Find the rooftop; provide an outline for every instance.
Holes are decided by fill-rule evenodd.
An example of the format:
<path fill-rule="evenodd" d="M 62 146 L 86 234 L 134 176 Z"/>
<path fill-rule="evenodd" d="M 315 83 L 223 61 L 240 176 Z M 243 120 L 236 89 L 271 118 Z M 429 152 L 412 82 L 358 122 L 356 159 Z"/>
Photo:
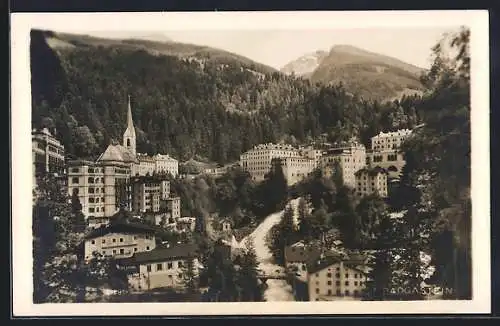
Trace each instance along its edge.
<path fill-rule="evenodd" d="M 376 166 L 378 167 L 372 168 L 364 168 L 359 170 L 355 172 L 356 177 L 357 176 L 363 173 L 367 173 L 371 176 L 374 176 L 380 173 L 387 174 L 388 174 L 388 171 L 386 169 Z"/>
<path fill-rule="evenodd" d="M 97 160 L 97 162 L 116 162 L 133 163 L 137 163 L 138 161 L 135 155 L 129 150 L 125 147 L 121 145 L 115 144 L 110 144 L 105 151 Z"/>
<path fill-rule="evenodd" d="M 183 258 L 194 257 L 197 255 L 198 249 L 196 245 L 192 244 L 176 244 L 171 246 L 165 245 L 161 245 L 150 251 L 141 252 L 135 253 L 132 257 L 122 260 L 122 264 L 127 265 L 134 265 L 146 263 L 151 262 L 155 262 L 175 259 L 178 258 Z"/>

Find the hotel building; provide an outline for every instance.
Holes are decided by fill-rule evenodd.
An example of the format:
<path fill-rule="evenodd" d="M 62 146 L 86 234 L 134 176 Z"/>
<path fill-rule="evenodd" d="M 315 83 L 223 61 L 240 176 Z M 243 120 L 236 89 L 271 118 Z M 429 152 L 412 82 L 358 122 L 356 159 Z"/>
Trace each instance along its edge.
<path fill-rule="evenodd" d="M 398 178 L 405 164 L 403 154 L 400 150 L 403 143 L 411 134 L 412 131 L 408 129 L 404 129 L 392 132 L 385 133 L 381 132 L 377 135 L 371 138 L 371 142 L 372 146 L 371 150 L 367 155 L 367 165 L 372 168 L 379 167 L 387 170 L 389 178 Z"/>
<path fill-rule="evenodd" d="M 348 300 L 360 300 L 363 291 L 366 285 L 367 274 L 367 270 L 363 261 L 351 260 L 345 260 L 332 256 L 313 263 L 308 266 L 308 283 L 309 301 L 325 301 Z"/>
<path fill-rule="evenodd" d="M 361 198 L 361 197 L 376 193 L 381 197 L 388 197 L 387 178 L 387 171 L 381 168 L 368 169 L 366 168 L 361 170 L 360 170 L 355 173 L 356 181 L 356 185 L 355 192 L 357 196 Z"/>
<path fill-rule="evenodd" d="M 137 212 L 159 212 L 161 207 L 160 201 L 168 199 L 170 194 L 170 182 L 167 180 L 162 180 L 156 177 L 142 176 L 140 177 L 132 177 L 131 181 L 132 197 L 132 211 Z"/>
<path fill-rule="evenodd" d="M 65 149 L 61 142 L 54 137 L 47 128 L 40 130 L 32 130 L 32 150 L 33 174 L 42 173 L 63 173 L 65 165 Z"/>
<path fill-rule="evenodd" d="M 337 161 L 341 170 L 342 179 L 344 184 L 352 188 L 355 188 L 356 182 L 355 173 L 366 166 L 366 151 L 365 146 L 355 141 L 350 141 L 332 148 L 324 151 L 320 161 L 321 166 L 326 175 L 330 175 L 336 172 L 333 169 Z"/>

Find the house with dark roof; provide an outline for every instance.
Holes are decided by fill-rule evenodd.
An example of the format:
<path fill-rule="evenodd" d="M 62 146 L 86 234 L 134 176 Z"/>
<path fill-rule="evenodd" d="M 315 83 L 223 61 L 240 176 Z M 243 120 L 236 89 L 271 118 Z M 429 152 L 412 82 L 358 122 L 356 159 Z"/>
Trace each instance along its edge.
<path fill-rule="evenodd" d="M 372 194 L 377 194 L 382 197 L 388 197 L 388 171 L 380 167 L 376 167 L 374 168 L 365 168 L 358 170 L 355 174 L 355 192 L 358 197 L 366 196 Z"/>
<path fill-rule="evenodd" d="M 300 277 L 298 278 L 306 280 L 307 276 L 307 267 L 308 263 L 312 260 L 317 260 L 321 254 L 321 250 L 319 246 L 313 245 L 307 245 L 302 242 L 298 242 L 285 248 L 284 257 L 285 255 L 285 266 L 291 271 L 295 271 Z"/>
<path fill-rule="evenodd" d="M 90 260 L 95 252 L 107 257 L 121 258 L 130 257 L 135 253 L 153 250 L 156 246 L 156 239 L 155 235 L 158 229 L 147 225 L 139 223 L 132 223 L 123 218 L 120 218 L 121 215 L 117 215 L 108 225 L 93 229 L 88 232 L 84 239 L 84 256 L 85 260 Z"/>
<path fill-rule="evenodd" d="M 326 255 L 320 259 L 312 261 L 308 265 L 308 282 L 309 301 L 324 301 L 347 300 L 360 300 L 366 284 L 367 276 L 369 271 L 366 265 L 366 261 L 363 256 L 357 257 L 344 257 L 341 255 Z"/>
<path fill-rule="evenodd" d="M 128 278 L 131 288 L 136 291 L 141 291 L 159 288 L 182 288 L 184 283 L 186 269 L 191 258 L 193 262 L 193 271 L 195 278 L 198 278 L 201 266 L 198 257 L 198 249 L 196 245 L 192 244 L 176 244 L 172 245 L 166 244 L 161 245 L 150 251 L 136 253 L 131 257 L 120 260 L 119 264 L 128 271 Z"/>

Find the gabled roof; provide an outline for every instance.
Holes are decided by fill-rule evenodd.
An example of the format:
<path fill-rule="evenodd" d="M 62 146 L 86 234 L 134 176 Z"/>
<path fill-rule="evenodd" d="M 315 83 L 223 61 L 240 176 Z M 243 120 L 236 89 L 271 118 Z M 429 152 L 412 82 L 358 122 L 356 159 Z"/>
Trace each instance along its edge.
<path fill-rule="evenodd" d="M 179 258 L 195 257 L 197 255 L 198 249 L 195 244 L 178 244 L 170 247 L 161 246 L 149 251 L 135 253 L 132 257 L 125 259 L 121 260 L 121 264 L 126 265 L 135 265 L 147 263 L 152 262 L 156 262 L 176 259 Z"/>
<path fill-rule="evenodd" d="M 136 156 L 129 150 L 125 147 L 121 145 L 115 144 L 110 144 L 104 152 L 100 156 L 97 160 L 97 162 L 115 162 L 134 163 L 138 163 Z"/>
<path fill-rule="evenodd" d="M 111 233 L 122 233 L 145 234 L 153 234 L 157 232 L 157 228 L 145 224 L 139 223 L 129 222 L 125 219 L 128 213 L 123 210 L 119 210 L 114 216 L 110 218 L 110 223 L 107 225 L 93 230 L 88 233 L 85 237 L 86 240 L 96 238 Z"/>
<path fill-rule="evenodd" d="M 368 270 L 365 261 L 365 260 L 360 257 L 355 257 L 343 258 L 342 255 L 334 254 L 326 255 L 324 259 L 317 260 L 312 261 L 308 264 L 307 269 L 309 273 L 314 273 L 322 270 L 334 264 L 338 263 L 343 262 L 345 267 L 367 274 Z"/>
<path fill-rule="evenodd" d="M 365 168 L 361 169 L 356 172 L 355 173 L 356 176 L 360 175 L 362 173 L 367 173 L 371 176 L 374 176 L 378 174 L 378 173 L 387 174 L 388 174 L 387 170 L 383 168 L 377 166 L 377 167 L 371 169 L 367 168 Z"/>

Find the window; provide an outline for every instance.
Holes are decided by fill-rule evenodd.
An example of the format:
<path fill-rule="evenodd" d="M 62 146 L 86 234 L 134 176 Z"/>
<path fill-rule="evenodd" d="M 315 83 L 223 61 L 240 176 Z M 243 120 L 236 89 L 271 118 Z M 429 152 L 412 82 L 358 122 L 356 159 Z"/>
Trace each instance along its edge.
<path fill-rule="evenodd" d="M 350 295 L 350 291 L 349 290 L 345 290 L 345 295 L 348 296 Z"/>
<path fill-rule="evenodd" d="M 95 244 L 95 240 L 93 240 L 92 239 L 91 244 Z"/>
<path fill-rule="evenodd" d="M 336 267 L 336 270 L 337 272 L 340 271 L 340 267 Z"/>
<path fill-rule="evenodd" d="M 147 265 L 146 268 L 147 272 L 151 272 L 151 265 Z"/>
<path fill-rule="evenodd" d="M 341 296 L 341 292 L 338 288 L 338 290 L 336 290 L 336 294 L 337 296 Z"/>
<path fill-rule="evenodd" d="M 332 273 L 327 273 L 327 277 L 330 278 L 332 277 Z"/>
<path fill-rule="evenodd" d="M 319 277 L 319 273 L 316 273 L 315 276 L 318 277 Z"/>
<path fill-rule="evenodd" d="M 115 243 L 116 241 L 115 237 L 114 239 L 113 237 L 112 242 Z"/>
<path fill-rule="evenodd" d="M 134 248 L 134 252 L 137 252 L 138 249 L 136 248 Z"/>
<path fill-rule="evenodd" d="M 123 242 L 123 238 L 120 238 L 120 242 Z"/>
<path fill-rule="evenodd" d="M 340 286 L 340 281 L 336 281 L 335 284 L 336 282 L 336 286 Z"/>
<path fill-rule="evenodd" d="M 94 203 L 94 201 L 95 203 L 94 198 L 90 197 L 92 198 L 89 198 L 89 203 Z"/>
<path fill-rule="evenodd" d="M 167 263 L 167 267 L 168 269 L 172 269 L 173 268 L 173 264 L 174 263 L 171 262 Z"/>
<path fill-rule="evenodd" d="M 349 286 L 349 281 L 345 281 L 345 286 Z"/>
<path fill-rule="evenodd" d="M 137 240 L 137 236 L 134 235 L 133 238 L 135 240 Z"/>
<path fill-rule="evenodd" d="M 94 193 L 94 188 L 90 187 L 89 189 L 89 193 Z"/>
<path fill-rule="evenodd" d="M 124 254 L 124 249 L 120 249 L 120 254 Z"/>
<path fill-rule="evenodd" d="M 102 252 L 103 255 L 106 255 L 106 251 L 104 249 Z"/>
<path fill-rule="evenodd" d="M 94 178 L 93 177 L 89 177 L 88 179 L 88 183 L 94 183 Z"/>
<path fill-rule="evenodd" d="M 316 288 L 316 294 L 319 294 L 319 288 Z"/>
<path fill-rule="evenodd" d="M 89 212 L 92 213 L 94 213 L 95 209 L 93 208 L 89 208 Z"/>
<path fill-rule="evenodd" d="M 354 285 L 357 286 L 358 284 L 358 282 L 356 281 L 354 281 Z"/>
<path fill-rule="evenodd" d="M 327 285 L 332 285 L 332 281 L 327 281 Z"/>
<path fill-rule="evenodd" d="M 72 167 L 71 172 L 75 173 L 78 173 L 79 172 L 79 168 L 73 168 Z"/>
<path fill-rule="evenodd" d="M 304 263 L 302 266 L 302 271 L 306 271 L 306 266 Z"/>
<path fill-rule="evenodd" d="M 182 268 L 183 265 L 181 260 L 180 262 L 179 260 L 178 264 L 178 268 Z"/>
<path fill-rule="evenodd" d="M 328 295 L 332 295 L 332 292 L 329 288 L 328 293 Z"/>
<path fill-rule="evenodd" d="M 345 276 L 347 278 L 349 278 L 349 273 L 346 273 Z"/>
<path fill-rule="evenodd" d="M 340 278 L 340 273 L 336 273 L 335 276 L 336 278 Z"/>
<path fill-rule="evenodd" d="M 73 185 L 74 184 L 78 184 L 79 182 L 79 178 L 77 177 L 73 177 L 72 180 Z"/>
<path fill-rule="evenodd" d="M 359 294 L 358 290 L 354 290 L 354 295 L 356 298 Z"/>
<path fill-rule="evenodd" d="M 156 267 L 157 271 L 161 271 L 163 268 L 163 266 L 160 262 L 159 265 L 158 263 Z"/>
<path fill-rule="evenodd" d="M 356 272 L 354 275 L 354 278 L 358 278 L 358 274 Z"/>
<path fill-rule="evenodd" d="M 106 241 L 104 238 L 102 241 L 103 244 L 107 242 Z"/>
<path fill-rule="evenodd" d="M 177 276 L 182 279 L 183 275 L 182 273 Z"/>
<path fill-rule="evenodd" d="M 148 247 L 147 245 L 146 250 L 149 251 L 150 249 L 149 245 Z"/>
<path fill-rule="evenodd" d="M 116 254 L 116 250 L 111 251 L 114 253 L 112 254 Z"/>

